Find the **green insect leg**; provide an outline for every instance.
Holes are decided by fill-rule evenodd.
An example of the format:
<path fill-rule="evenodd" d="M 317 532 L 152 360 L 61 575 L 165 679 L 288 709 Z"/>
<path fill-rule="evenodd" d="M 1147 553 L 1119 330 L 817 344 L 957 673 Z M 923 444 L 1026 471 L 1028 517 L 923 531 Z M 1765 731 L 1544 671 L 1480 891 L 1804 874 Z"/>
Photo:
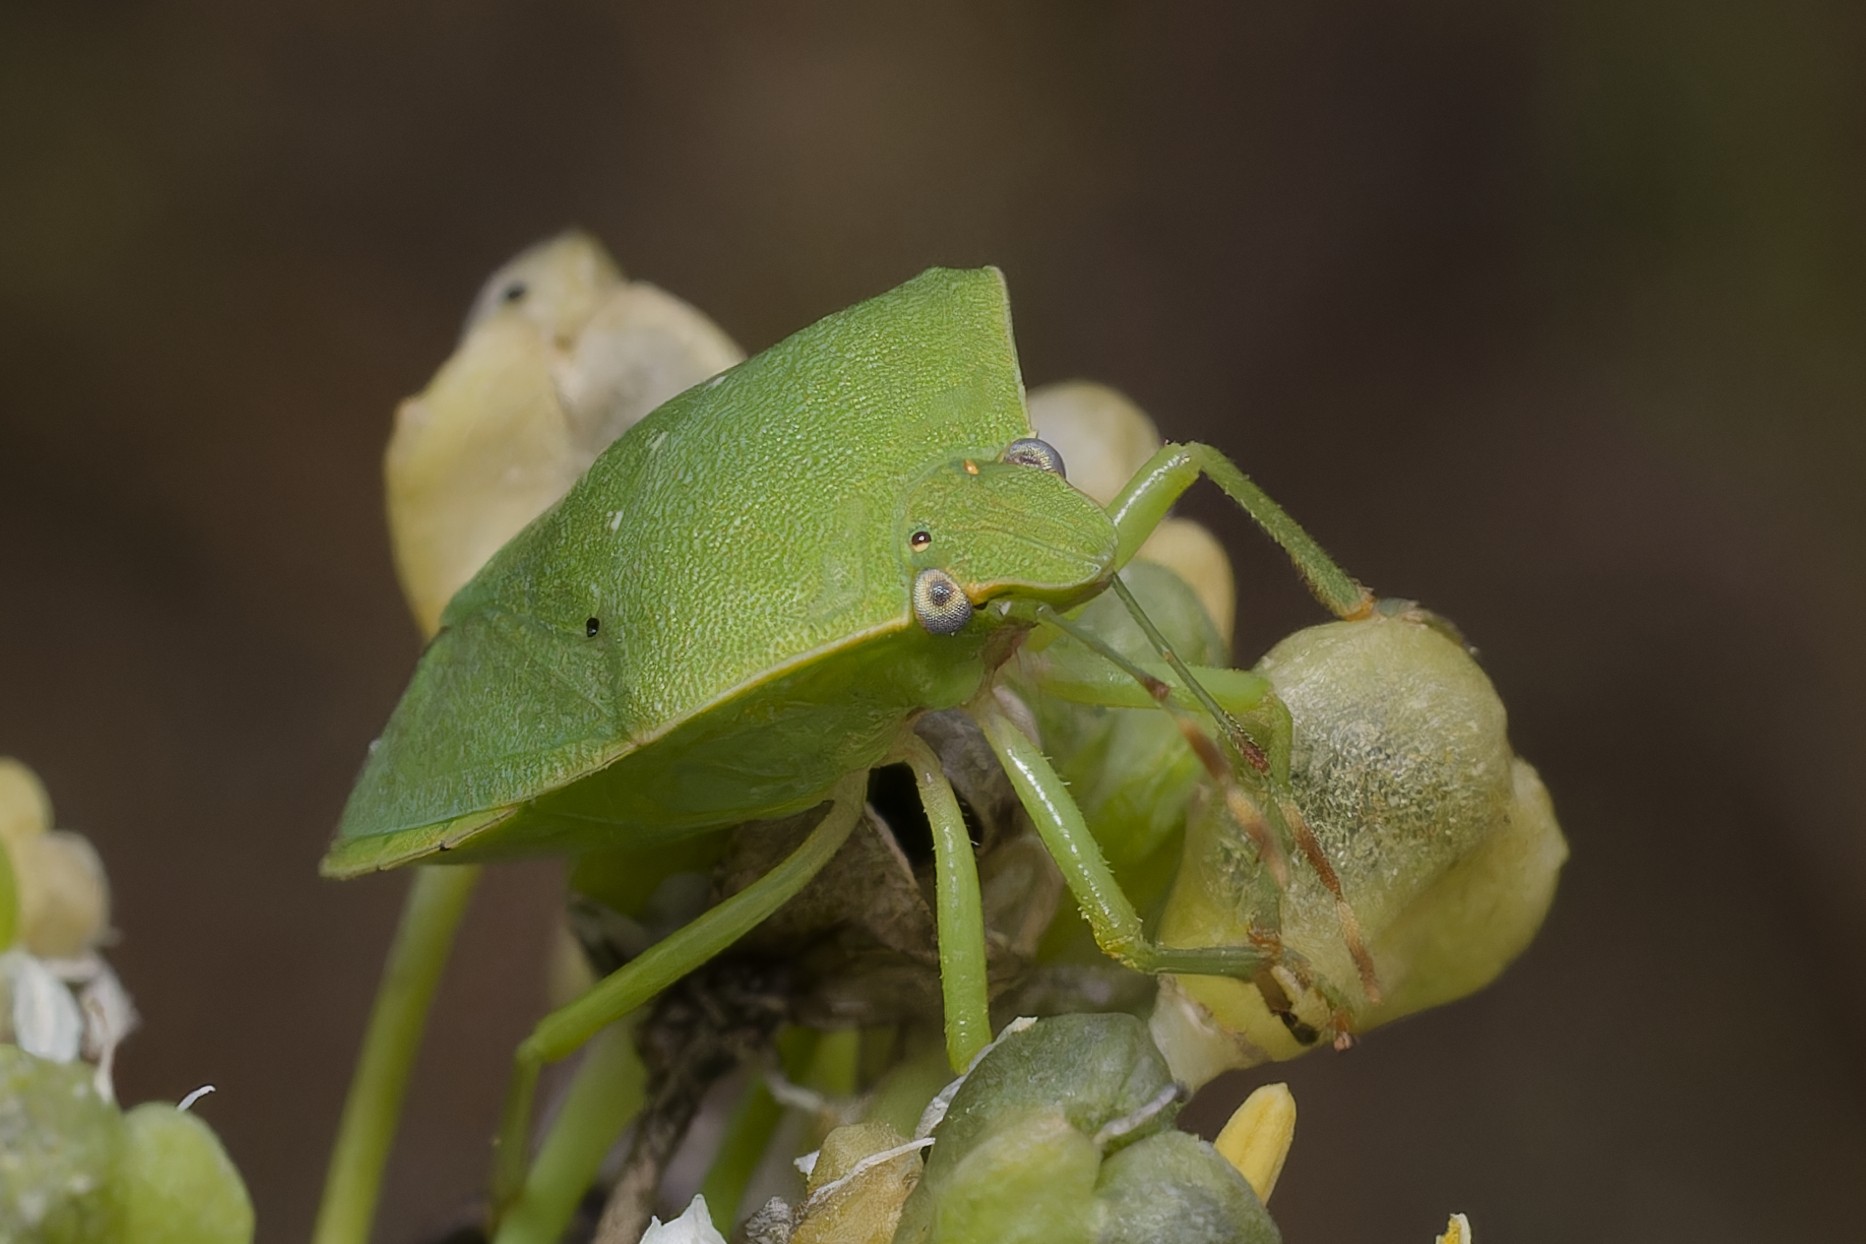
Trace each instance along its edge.
<path fill-rule="evenodd" d="M 1173 684 L 1167 670 L 1155 665 L 1135 665 L 1113 652 L 1107 677 L 1097 679 L 1040 674 L 1036 683 L 1045 693 L 1077 703 L 1118 708 L 1160 707 L 1159 699 L 1149 688 L 1165 685 L 1171 702 L 1165 707 L 1181 715 L 1200 707 L 1244 745 L 1244 763 L 1234 768 L 1216 763 L 1195 724 L 1186 721 L 1189 742 L 1205 748 L 1208 772 L 1219 787 L 1231 818 L 1263 851 L 1281 851 L 1278 841 L 1291 844 L 1314 871 L 1334 901 L 1338 923 L 1369 1003 L 1378 1006 L 1382 990 L 1356 916 L 1342 889 L 1338 875 L 1299 809 L 1290 781 L 1293 722 L 1287 708 L 1264 677 L 1252 671 L 1175 664 L 1169 672 L 1181 680 Z M 1266 861 L 1280 884 L 1287 884 L 1277 857 L 1267 856 Z M 1070 631 L 1085 642 L 1095 643 L 1094 637 Z M 1146 625 L 1144 612 L 1135 614 Z"/>
<path fill-rule="evenodd" d="M 525 1166 L 525 1138 L 541 1067 L 575 1051 L 604 1027 L 631 1012 L 692 970 L 719 954 L 793 898 L 837 852 L 856 824 L 863 808 L 865 772 L 839 781 L 830 810 L 799 847 L 764 876 L 668 936 L 601 981 L 580 998 L 545 1017 L 519 1046 L 499 1134 L 493 1198 L 496 1213 L 511 1203 L 522 1186 Z"/>
<path fill-rule="evenodd" d="M 1176 501 L 1201 474 L 1209 478 L 1249 514 L 1253 521 L 1285 551 L 1317 600 L 1340 618 L 1363 617 L 1373 605 L 1373 595 L 1340 568 L 1305 530 L 1225 456 L 1211 446 L 1199 443 L 1168 444 L 1155 453 L 1140 469 L 1108 509 L 1117 530 L 1117 567 L 1126 565 Z"/>
<path fill-rule="evenodd" d="M 948 1056 L 954 1071 L 962 1071 L 991 1039 L 988 1005 L 988 971 L 980 884 L 972 846 L 955 794 L 930 746 L 909 732 L 896 749 L 896 757 L 911 766 L 932 833 L 935 853 L 938 943 Z"/>
<path fill-rule="evenodd" d="M 1111 871 L 1065 784 L 1040 750 L 996 705 L 987 694 L 970 709 L 1004 768 L 1104 953 L 1131 967 L 1150 974 L 1169 973 L 1250 977 L 1276 959 L 1266 948 L 1251 946 L 1177 948 L 1159 946 L 1146 936 L 1142 920 Z"/>

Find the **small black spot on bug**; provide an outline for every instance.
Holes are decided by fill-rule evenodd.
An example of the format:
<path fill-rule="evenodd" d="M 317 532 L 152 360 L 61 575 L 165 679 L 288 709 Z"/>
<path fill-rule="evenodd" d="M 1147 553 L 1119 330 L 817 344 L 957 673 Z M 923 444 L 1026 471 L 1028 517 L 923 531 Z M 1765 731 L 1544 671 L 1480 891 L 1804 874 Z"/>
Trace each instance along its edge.
<path fill-rule="evenodd" d="M 509 304 L 522 300 L 528 294 L 528 285 L 522 281 L 513 281 L 502 289 L 500 296 L 502 301 Z"/>
<path fill-rule="evenodd" d="M 593 616 L 586 619 L 585 628 L 586 637 L 593 638 L 598 635 L 600 627 L 600 619 Z"/>

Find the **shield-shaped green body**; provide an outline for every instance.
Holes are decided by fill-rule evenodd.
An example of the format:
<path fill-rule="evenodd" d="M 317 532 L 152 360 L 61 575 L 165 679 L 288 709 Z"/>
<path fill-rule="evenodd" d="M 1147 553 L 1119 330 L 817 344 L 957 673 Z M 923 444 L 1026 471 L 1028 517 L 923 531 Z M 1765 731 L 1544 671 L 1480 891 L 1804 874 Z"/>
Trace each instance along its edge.
<path fill-rule="evenodd" d="M 1024 623 L 983 607 L 955 634 L 933 634 L 915 620 L 912 584 L 928 566 L 948 572 L 976 607 L 1004 593 L 1066 605 L 1102 589 L 1116 553 L 1109 515 L 1054 473 L 1000 460 L 1008 443 L 1030 436 L 1002 276 L 989 270 L 938 270 L 818 323 L 667 403 L 612 445 L 570 493 L 499 552 L 455 598 L 354 790 L 323 871 L 340 877 L 437 856 L 461 860 L 639 844 L 802 810 L 820 801 L 838 777 L 877 765 L 916 713 L 957 705 L 972 695 Z"/>

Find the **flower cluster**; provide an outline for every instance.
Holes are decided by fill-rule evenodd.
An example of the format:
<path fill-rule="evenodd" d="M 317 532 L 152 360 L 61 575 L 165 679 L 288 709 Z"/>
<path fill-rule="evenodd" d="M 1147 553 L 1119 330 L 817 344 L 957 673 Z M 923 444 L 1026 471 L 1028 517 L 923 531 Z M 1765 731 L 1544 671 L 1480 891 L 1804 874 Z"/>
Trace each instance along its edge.
<path fill-rule="evenodd" d="M 116 1106 L 110 1072 L 115 1049 L 136 1021 L 128 996 L 98 951 L 108 936 L 108 886 L 99 857 L 81 835 L 54 829 L 50 802 L 38 778 L 19 761 L 0 756 L 0 981 L 6 996 L 0 1010 L 0 1240 L 55 1244 L 245 1244 L 253 1238 L 254 1215 L 244 1185 L 210 1128 L 188 1109 L 200 1092 L 178 1106 L 151 1101 L 126 1112 Z"/>

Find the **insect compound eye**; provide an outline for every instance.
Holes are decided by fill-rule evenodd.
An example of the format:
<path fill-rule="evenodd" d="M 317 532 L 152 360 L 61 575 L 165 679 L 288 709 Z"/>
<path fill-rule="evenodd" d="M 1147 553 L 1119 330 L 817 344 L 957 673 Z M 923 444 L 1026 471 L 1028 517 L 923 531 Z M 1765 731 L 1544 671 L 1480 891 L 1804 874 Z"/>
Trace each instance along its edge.
<path fill-rule="evenodd" d="M 910 549 L 917 552 L 925 550 L 932 543 L 932 536 L 930 532 L 924 529 L 916 529 L 909 538 Z"/>
<path fill-rule="evenodd" d="M 586 637 L 590 638 L 594 638 L 598 635 L 600 628 L 600 619 L 596 617 L 592 616 L 586 619 L 585 628 Z"/>
<path fill-rule="evenodd" d="M 1036 467 L 1066 478 L 1065 465 L 1059 452 L 1047 442 L 1036 438 L 1022 438 L 1011 442 L 1001 457 L 1003 462 Z"/>
<path fill-rule="evenodd" d="M 931 568 L 920 571 L 913 584 L 913 606 L 918 621 L 930 633 L 938 635 L 952 634 L 962 629 L 972 616 L 973 607 L 955 579 L 943 570 Z"/>

